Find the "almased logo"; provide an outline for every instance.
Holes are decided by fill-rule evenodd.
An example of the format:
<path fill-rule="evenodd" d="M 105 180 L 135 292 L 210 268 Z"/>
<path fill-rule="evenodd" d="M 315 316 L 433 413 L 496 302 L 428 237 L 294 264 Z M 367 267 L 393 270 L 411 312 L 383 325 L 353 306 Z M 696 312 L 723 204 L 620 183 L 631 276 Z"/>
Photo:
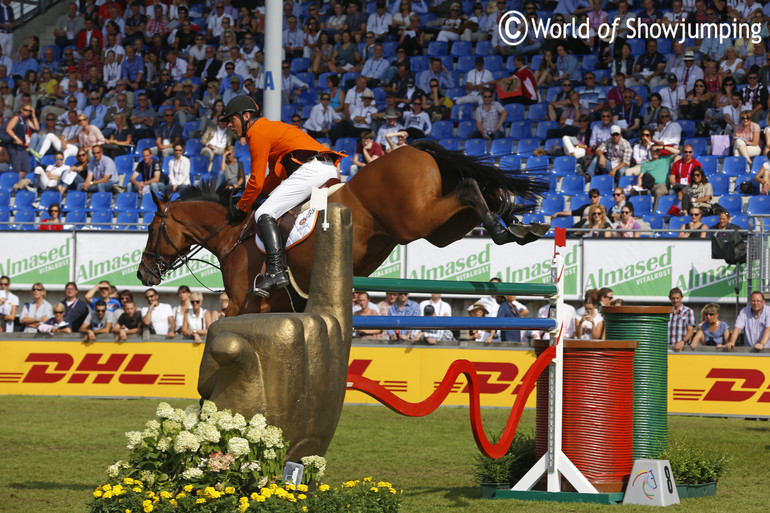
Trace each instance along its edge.
<path fill-rule="evenodd" d="M 527 262 L 528 265 L 523 266 L 519 263 L 513 262 L 514 267 L 509 266 L 505 268 L 504 274 L 501 278 L 502 282 L 523 283 L 551 283 L 551 272 L 552 258 L 548 258 L 533 263 Z M 565 270 L 564 275 L 564 285 L 566 294 L 577 294 L 577 286 L 579 246 L 573 243 L 564 255 Z"/>
<path fill-rule="evenodd" d="M 684 291 L 685 297 L 698 298 L 717 298 L 734 296 L 736 283 L 736 267 L 732 265 L 720 265 L 718 267 L 701 272 L 696 268 L 692 267 L 686 274 L 680 274 L 675 281 L 675 285 Z M 741 295 L 746 296 L 746 280 L 741 280 Z M 758 267 L 753 274 L 751 275 L 758 275 Z"/>
<path fill-rule="evenodd" d="M 375 271 L 370 274 L 370 277 L 377 278 L 401 278 L 402 274 L 403 262 L 402 258 L 403 250 L 403 246 L 397 245 L 393 250 L 388 257 Z"/>
<path fill-rule="evenodd" d="M 635 296 L 667 296 L 672 286 L 672 254 L 673 246 L 667 245 L 665 251 L 659 255 L 636 261 L 615 269 L 601 268 L 594 272 L 589 274 L 584 285 L 585 289 L 611 287 L 616 295 Z"/>
<path fill-rule="evenodd" d="M 24 256 L 7 257 L 4 261 L 0 261 L 0 275 L 7 275 L 16 283 L 32 283 L 36 282 L 55 283 L 63 284 L 69 281 L 72 239 L 68 238 L 61 246 L 48 249 L 31 254 L 24 254 L 22 247 L 15 249 Z"/>
<path fill-rule="evenodd" d="M 473 280 L 478 281 L 488 281 L 490 278 L 490 243 L 486 243 L 483 247 L 480 252 L 462 256 L 453 260 L 450 260 L 432 267 L 425 265 L 420 266 L 419 270 L 412 271 L 409 276 L 410 279 L 421 279 L 442 280 L 465 281 Z"/>

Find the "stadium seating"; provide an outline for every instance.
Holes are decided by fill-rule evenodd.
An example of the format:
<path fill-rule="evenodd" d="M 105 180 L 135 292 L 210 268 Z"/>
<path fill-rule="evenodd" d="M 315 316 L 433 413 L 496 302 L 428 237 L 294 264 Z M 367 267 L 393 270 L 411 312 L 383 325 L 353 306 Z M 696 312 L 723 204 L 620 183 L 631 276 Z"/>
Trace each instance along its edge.
<path fill-rule="evenodd" d="M 88 212 L 93 214 L 94 212 L 106 210 L 111 210 L 112 204 L 112 193 L 108 192 L 96 192 L 91 197 L 90 203 L 87 209 Z"/>
<path fill-rule="evenodd" d="M 655 208 L 655 214 L 668 215 L 669 210 L 679 202 L 678 198 L 673 195 L 664 195 L 659 198 Z"/>
<path fill-rule="evenodd" d="M 145 138 L 139 139 L 136 143 L 135 152 L 134 156 L 137 158 L 141 158 L 142 153 L 144 149 L 148 149 L 154 147 L 156 144 L 156 140 L 153 138 Z"/>
<path fill-rule="evenodd" d="M 730 194 L 721 197 L 718 201 L 719 205 L 724 208 L 730 213 L 731 217 L 736 217 L 742 213 L 743 205 L 743 197 L 739 194 Z"/>
<path fill-rule="evenodd" d="M 111 230 L 112 228 L 113 214 L 111 210 L 105 209 L 100 209 L 92 211 L 90 223 L 93 228 L 103 230 Z"/>
<path fill-rule="evenodd" d="M 36 199 L 36 193 L 31 191 L 25 190 L 21 190 L 16 193 L 12 210 L 16 211 L 34 209 L 36 208 L 33 205 Z"/>
<path fill-rule="evenodd" d="M 135 210 L 123 210 L 118 213 L 114 226 L 114 229 L 121 230 L 137 230 L 139 221 L 138 212 Z"/>
<path fill-rule="evenodd" d="M 608 175 L 597 175 L 592 178 L 590 182 L 589 189 L 599 189 L 601 196 L 611 196 L 615 185 L 615 181 L 613 176 Z"/>
<path fill-rule="evenodd" d="M 27 231 L 28 230 L 37 230 L 37 225 L 29 223 L 35 223 L 37 215 L 36 211 L 32 208 L 24 208 L 16 211 L 14 218 L 14 222 L 15 223 L 14 229 Z"/>
<path fill-rule="evenodd" d="M 729 176 L 736 177 L 747 174 L 747 159 L 741 156 L 731 156 L 729 157 L 725 157 L 722 164 L 722 174 Z"/>
<path fill-rule="evenodd" d="M 14 185 L 19 181 L 19 173 L 11 171 L 0 174 L 0 190 L 10 191 Z"/>
<path fill-rule="evenodd" d="M 538 139 L 529 138 L 519 140 L 519 141 L 516 147 L 516 154 L 523 156 L 532 156 L 535 149 L 539 148 L 540 144 Z"/>
<path fill-rule="evenodd" d="M 548 174 L 549 161 L 548 157 L 542 156 L 538 156 L 536 157 L 531 157 L 527 158 L 526 165 L 526 169 L 527 173 Z"/>
<path fill-rule="evenodd" d="M 770 197 L 762 195 L 749 198 L 746 210 L 746 214 L 750 216 L 765 215 L 770 215 Z"/>
<path fill-rule="evenodd" d="M 563 195 L 552 193 L 543 198 L 538 212 L 545 216 L 551 216 L 555 213 L 560 212 L 565 210 L 565 199 Z"/>
<path fill-rule="evenodd" d="M 462 121 L 458 124 L 456 137 L 462 140 L 466 140 L 470 138 L 471 134 L 476 130 L 476 125 L 475 121 L 468 120 L 466 121 Z"/>
<path fill-rule="evenodd" d="M 467 155 L 470 156 L 481 156 L 486 153 L 487 141 L 484 139 L 469 139 L 465 141 L 463 152 Z"/>
<path fill-rule="evenodd" d="M 138 196 L 136 192 L 122 192 L 117 195 L 115 199 L 115 204 L 112 210 L 113 212 L 118 213 L 124 211 L 132 211 L 138 209 Z"/>
<path fill-rule="evenodd" d="M 61 193 L 57 190 L 55 191 L 50 190 L 42 192 L 40 196 L 38 208 L 39 211 L 47 211 L 49 206 L 55 202 L 61 206 L 62 200 Z"/>
<path fill-rule="evenodd" d="M 635 217 L 638 217 L 647 215 L 652 214 L 652 209 L 653 199 L 652 195 L 640 195 L 631 197 L 628 201 L 634 206 L 634 211 Z"/>
<path fill-rule="evenodd" d="M 566 175 L 562 180 L 560 193 L 566 195 L 573 196 L 577 194 L 583 193 L 585 188 L 585 180 L 582 176 L 578 176 L 574 175 Z"/>
<path fill-rule="evenodd" d="M 9 191 L 0 190 L 0 211 L 10 211 L 11 205 L 11 195 Z"/>
<path fill-rule="evenodd" d="M 500 157 L 512 154 L 513 150 L 514 140 L 511 138 L 503 138 L 501 139 L 497 139 L 492 141 L 490 149 L 488 154 L 493 157 Z"/>
<path fill-rule="evenodd" d="M 87 212 L 83 209 L 75 209 L 67 212 L 64 217 L 64 223 L 67 225 L 73 225 L 74 229 L 82 229 L 87 221 Z"/>

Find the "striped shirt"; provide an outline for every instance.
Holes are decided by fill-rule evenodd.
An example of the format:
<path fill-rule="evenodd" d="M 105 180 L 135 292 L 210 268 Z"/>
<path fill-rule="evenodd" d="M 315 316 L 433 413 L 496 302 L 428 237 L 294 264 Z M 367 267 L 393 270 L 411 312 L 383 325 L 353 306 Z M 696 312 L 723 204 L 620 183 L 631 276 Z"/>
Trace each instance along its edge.
<path fill-rule="evenodd" d="M 679 310 L 670 314 L 670 320 L 668 324 L 668 344 L 673 345 L 683 339 L 687 332 L 688 326 L 695 326 L 695 320 L 693 310 L 686 306 L 682 305 Z"/>

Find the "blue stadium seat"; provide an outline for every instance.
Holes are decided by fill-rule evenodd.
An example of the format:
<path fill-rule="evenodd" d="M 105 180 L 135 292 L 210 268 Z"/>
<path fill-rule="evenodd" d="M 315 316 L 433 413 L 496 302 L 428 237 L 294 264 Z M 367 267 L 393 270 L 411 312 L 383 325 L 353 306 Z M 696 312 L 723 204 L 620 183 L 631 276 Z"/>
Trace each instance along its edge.
<path fill-rule="evenodd" d="M 685 120 L 681 119 L 677 121 L 681 128 L 681 134 L 683 138 L 690 138 L 694 137 L 696 128 L 695 121 L 691 120 Z"/>
<path fill-rule="evenodd" d="M 99 209 L 92 212 L 90 223 L 94 228 L 102 230 L 112 230 L 113 213 L 109 210 L 105 209 Z"/>
<path fill-rule="evenodd" d="M 631 86 L 630 88 L 634 91 L 640 96 L 641 96 L 644 102 L 646 102 L 648 98 L 648 88 L 645 86 Z"/>
<path fill-rule="evenodd" d="M 430 41 L 427 48 L 426 55 L 430 57 L 436 57 L 440 58 L 449 54 L 449 49 L 447 41 Z"/>
<path fill-rule="evenodd" d="M 164 156 L 161 166 L 162 173 L 165 175 L 169 175 L 169 171 L 170 161 L 174 159 L 174 155 Z"/>
<path fill-rule="evenodd" d="M 527 138 L 519 140 L 516 149 L 516 154 L 523 156 L 532 156 L 535 149 L 539 148 L 540 144 L 540 140 L 533 138 Z"/>
<path fill-rule="evenodd" d="M 186 122 L 183 128 L 183 140 L 191 137 L 192 133 L 199 130 L 200 126 L 200 120 L 195 119 L 190 121 Z"/>
<path fill-rule="evenodd" d="M 497 139 L 492 141 L 491 146 L 489 151 L 489 155 L 495 157 L 500 157 L 512 154 L 514 141 L 512 138 L 503 138 L 501 139 Z"/>
<path fill-rule="evenodd" d="M 710 155 L 704 155 L 697 158 L 697 160 L 702 164 L 705 173 L 709 180 L 718 173 L 719 165 L 719 157 Z"/>
<path fill-rule="evenodd" d="M 676 238 L 679 236 L 680 230 L 683 226 L 690 222 L 691 220 L 690 216 L 672 216 L 669 220 L 668 227 L 669 231 L 665 233 L 664 237 L 671 238 Z"/>
<path fill-rule="evenodd" d="M 629 175 L 625 175 L 620 177 L 619 181 L 618 186 L 624 189 L 629 186 L 637 185 L 638 180 L 638 176 Z"/>
<path fill-rule="evenodd" d="M 112 192 L 95 192 L 91 197 L 90 205 L 87 209 L 88 213 L 92 213 L 96 211 L 107 210 L 111 210 L 112 204 Z"/>
<path fill-rule="evenodd" d="M 538 54 L 533 56 L 532 57 L 529 68 L 532 70 L 537 70 L 539 67 L 542 61 L 543 56 L 542 54 Z"/>
<path fill-rule="evenodd" d="M 584 74 L 590 71 L 594 72 L 598 63 L 598 55 L 594 54 L 590 54 L 583 56 L 581 64 L 581 72 Z"/>
<path fill-rule="evenodd" d="M 615 187 L 615 181 L 613 176 L 607 175 L 598 175 L 591 178 L 589 189 L 595 188 L 599 190 L 602 196 L 608 196 L 612 198 L 613 191 Z"/>
<path fill-rule="evenodd" d="M 735 217 L 742 214 L 743 206 L 743 197 L 739 194 L 730 194 L 723 196 L 719 199 L 718 204 L 724 208 L 730 213 L 731 217 Z"/>
<path fill-rule="evenodd" d="M 528 121 L 543 121 L 547 119 L 547 103 L 538 103 L 530 105 L 528 110 L 527 117 Z"/>
<path fill-rule="evenodd" d="M 463 73 L 466 73 L 474 68 L 475 56 L 470 55 L 459 56 L 456 67 L 456 71 Z"/>
<path fill-rule="evenodd" d="M 527 213 L 522 216 L 522 224 L 541 223 L 545 223 L 545 216 L 541 214 L 537 213 Z"/>
<path fill-rule="evenodd" d="M 452 108 L 450 116 L 450 120 L 456 122 L 460 122 L 464 120 L 473 121 L 473 104 L 455 104 Z"/>
<path fill-rule="evenodd" d="M 507 171 L 520 171 L 522 167 L 521 161 L 521 157 L 516 155 L 506 155 L 501 157 L 498 165 L 500 169 Z"/>
<path fill-rule="evenodd" d="M 14 223 L 19 223 L 14 226 L 14 229 L 27 231 L 30 230 L 37 230 L 36 220 L 37 214 L 35 210 L 31 208 L 25 208 L 17 211 L 14 217 Z"/>
<path fill-rule="evenodd" d="M 551 229 L 546 233 L 546 237 L 553 237 L 555 228 L 563 228 L 568 229 L 573 227 L 575 221 L 572 216 L 561 216 L 554 219 L 552 218 L 550 221 Z"/>
<path fill-rule="evenodd" d="M 353 160 L 353 156 L 348 156 L 341 159 L 340 160 L 340 170 L 341 174 L 345 175 L 349 175 L 350 173 L 350 168 L 352 164 Z"/>
<path fill-rule="evenodd" d="M 201 155 L 196 155 L 189 157 L 191 161 L 191 181 L 194 185 L 195 180 L 194 179 L 195 177 L 199 177 L 204 174 L 208 171 L 209 163 L 208 157 Z"/>
<path fill-rule="evenodd" d="M 749 199 L 746 211 L 747 216 L 766 215 L 770 214 L 770 197 L 762 195 L 754 196 Z"/>
<path fill-rule="evenodd" d="M 722 196 L 730 193 L 730 189 L 731 181 L 729 176 L 717 174 L 708 177 L 708 181 L 712 186 L 713 192 L 713 196 Z"/>
<path fill-rule="evenodd" d="M 469 156 L 483 156 L 486 152 L 486 147 L 487 143 L 485 139 L 481 138 L 475 139 L 469 139 L 465 141 L 464 149 L 464 153 Z"/>
<path fill-rule="evenodd" d="M 509 104 L 504 106 L 507 114 L 506 122 L 521 121 L 525 119 L 525 112 L 524 105 L 515 103 Z"/>
<path fill-rule="evenodd" d="M 579 194 L 584 192 L 585 188 L 585 179 L 581 176 L 579 176 L 572 174 L 563 177 L 561 185 L 560 193 L 565 195 L 572 196 Z M 556 174 L 551 176 L 557 176 Z"/>
<path fill-rule="evenodd" d="M 295 58 L 291 60 L 290 71 L 293 74 L 297 74 L 301 72 L 306 72 L 310 65 L 310 59 L 301 57 L 299 58 Z M 309 84 L 310 87 L 314 84 Z"/>
<path fill-rule="evenodd" d="M 717 215 L 712 215 L 710 216 L 706 216 L 701 219 L 701 220 L 706 226 L 711 227 L 715 226 L 718 222 L 719 220 L 719 216 Z"/>
<path fill-rule="evenodd" d="M 761 155 L 762 156 L 757 156 L 753 158 L 751 169 L 751 173 L 754 174 L 758 173 L 766 161 L 768 163 L 768 157 Z"/>
<path fill-rule="evenodd" d="M 452 122 L 448 120 L 442 120 L 434 123 L 433 122 L 430 139 L 439 139 L 453 137 L 454 133 L 454 126 Z"/>
<path fill-rule="evenodd" d="M 83 226 L 87 221 L 87 214 L 85 209 L 78 209 L 76 210 L 71 210 L 65 214 L 64 219 L 65 224 L 74 225 L 74 229 L 79 230 L 83 228 Z"/>
<path fill-rule="evenodd" d="M 115 221 L 114 229 L 123 230 L 138 230 L 139 218 L 137 210 L 124 210 L 119 212 Z"/>
<path fill-rule="evenodd" d="M 414 56 L 410 58 L 411 69 L 412 73 L 416 75 L 418 73 L 425 70 L 429 69 L 430 60 L 427 56 Z"/>
<path fill-rule="evenodd" d="M 47 168 L 47 166 L 52 165 L 55 163 L 55 155 L 48 154 L 42 156 L 39 164 L 43 169 Z M 37 166 L 33 166 L 33 170 Z"/>
<path fill-rule="evenodd" d="M 608 213 L 616 204 L 614 198 L 611 193 L 609 194 L 605 194 L 601 196 L 600 200 L 600 204 L 604 206 Z"/>
<path fill-rule="evenodd" d="M 115 200 L 115 205 L 112 210 L 114 212 L 120 212 L 128 210 L 136 210 L 138 205 L 138 194 L 135 192 L 123 192 L 118 194 Z"/>
<path fill-rule="evenodd" d="M 644 39 L 640 39 L 629 39 L 626 41 L 631 47 L 631 55 L 635 55 L 638 56 L 644 54 L 646 50 L 646 43 Z"/>
<path fill-rule="evenodd" d="M 741 156 L 730 156 L 728 157 L 724 157 L 722 167 L 721 173 L 728 176 L 738 177 L 747 173 L 747 159 Z"/>
<path fill-rule="evenodd" d="M 147 194 L 148 195 L 142 195 L 139 199 L 138 211 L 143 214 L 149 213 L 153 213 L 157 211 L 157 207 L 154 202 L 151 195 Z"/>
<path fill-rule="evenodd" d="M 538 122 L 535 134 L 535 137 L 542 140 L 546 140 L 548 130 L 559 128 L 559 121 L 541 121 Z"/>
<path fill-rule="evenodd" d="M 549 166 L 549 161 L 548 157 L 544 156 L 539 156 L 535 157 L 533 156 L 527 158 L 526 165 L 526 173 L 543 174 L 547 174 Z"/>
<path fill-rule="evenodd" d="M 358 139 L 346 137 L 347 138 L 341 138 L 336 141 L 334 149 L 339 152 L 345 152 L 348 156 L 353 156 L 355 152 Z"/>
<path fill-rule="evenodd" d="M 472 56 L 472 43 L 469 41 L 460 40 L 453 42 L 450 53 L 451 56 L 458 58 L 458 63 L 460 58 L 466 56 Z"/>
<path fill-rule="evenodd" d="M 736 225 L 743 229 L 749 229 L 750 224 L 750 220 L 749 216 L 741 214 L 731 218 L 731 222 Z"/>
<path fill-rule="evenodd" d="M 284 123 L 288 123 L 291 121 L 291 117 L 298 112 L 298 106 L 295 104 L 282 104 L 281 107 L 281 119 Z"/>
<path fill-rule="evenodd" d="M 458 138 L 451 137 L 453 138 L 448 138 L 440 139 L 438 142 L 441 146 L 448 150 L 456 151 L 460 151 L 461 140 Z"/>
<path fill-rule="evenodd" d="M 34 210 L 33 204 L 37 198 L 36 193 L 31 191 L 25 190 L 21 190 L 16 193 L 12 210 L 16 211 L 23 210 Z"/>
<path fill-rule="evenodd" d="M 318 77 L 317 83 L 318 87 L 323 89 L 328 87 L 328 77 L 332 75 L 336 75 L 339 76 L 335 73 L 329 72 L 323 72 L 325 73 L 321 73 Z"/>
<path fill-rule="evenodd" d="M 463 83 L 463 87 L 455 87 L 447 89 L 446 93 L 446 97 L 451 98 L 449 99 L 454 99 L 465 95 L 465 88 Z"/>
<path fill-rule="evenodd" d="M 667 215 L 672 206 L 676 205 L 679 201 L 677 196 L 671 195 L 665 195 L 660 197 L 656 205 L 655 210 L 655 214 Z"/>
<path fill-rule="evenodd" d="M 10 230 L 14 227 L 10 224 L 11 220 L 11 213 L 10 209 L 4 209 L 0 208 L 0 230 Z"/>
<path fill-rule="evenodd" d="M 475 121 L 468 120 L 466 121 L 462 121 L 458 124 L 457 133 L 457 137 L 462 140 L 469 139 L 471 134 L 476 130 L 476 125 Z"/>
<path fill-rule="evenodd" d="M 538 213 L 539 213 L 545 216 L 550 216 L 557 212 L 565 211 L 565 199 L 563 195 L 557 194 L 550 194 L 543 198 Z"/>
<path fill-rule="evenodd" d="M 557 157 L 554 161 L 553 169 L 553 173 L 560 176 L 569 176 L 574 175 L 576 170 L 577 162 L 576 158 L 570 155 L 566 156 Z M 585 179 L 582 178 L 585 184 Z"/>
<path fill-rule="evenodd" d="M 340 84 L 340 87 L 346 87 L 347 82 L 350 81 L 355 81 L 355 80 L 360 74 L 359 72 L 349 71 L 350 72 L 345 72 L 342 76 Z"/>
<path fill-rule="evenodd" d="M 511 123 L 509 131 L 509 137 L 515 140 L 530 138 L 532 137 L 532 132 L 531 123 L 528 121 L 515 121 Z"/>
<path fill-rule="evenodd" d="M 489 55 L 484 58 L 485 64 L 485 68 L 492 72 L 499 71 L 503 70 L 503 58 L 499 55 Z"/>
<path fill-rule="evenodd" d="M 134 161 L 132 155 L 119 155 L 114 160 L 118 174 L 132 174 L 134 169 Z"/>
<path fill-rule="evenodd" d="M 398 45 L 398 41 L 387 41 L 383 43 L 384 55 L 387 59 L 392 60 L 396 58 L 396 52 Z M 319 86 L 325 89 L 326 85 L 326 80 L 322 81 L 324 82 L 319 82 Z"/>
<path fill-rule="evenodd" d="M 155 146 L 156 140 L 153 138 L 142 138 L 144 139 L 139 139 L 136 143 L 135 151 L 134 156 L 141 158 L 142 152 L 145 148 L 151 148 Z"/>
<path fill-rule="evenodd" d="M 19 180 L 20 176 L 18 172 L 9 171 L 4 173 L 0 174 L 0 190 L 4 190 L 8 191 L 12 190 L 13 185 L 15 185 Z"/>
<path fill-rule="evenodd" d="M 702 137 L 691 137 L 684 140 L 684 144 L 693 146 L 694 157 L 698 160 L 701 155 L 707 155 L 707 139 Z"/>
<path fill-rule="evenodd" d="M 11 205 L 11 193 L 8 191 L 0 190 L 0 210 L 5 211 L 10 211 Z"/>
<path fill-rule="evenodd" d="M 494 48 L 493 48 L 490 40 L 485 40 L 476 42 L 476 49 L 475 54 L 480 56 L 484 56 L 491 55 L 493 52 Z"/>
<path fill-rule="evenodd" d="M 638 217 L 647 215 L 652 214 L 653 195 L 639 195 L 631 197 L 628 201 L 634 206 L 634 211 L 635 217 Z"/>
<path fill-rule="evenodd" d="M 547 88 L 545 96 L 545 102 L 547 103 L 551 101 L 555 100 L 556 96 L 560 93 L 562 88 L 559 86 L 552 86 Z"/>
<path fill-rule="evenodd" d="M 58 190 L 54 191 L 53 190 L 49 190 L 41 193 L 39 201 L 38 211 L 47 211 L 49 206 L 54 203 L 59 204 L 61 208 L 62 201 L 61 194 Z"/>
<path fill-rule="evenodd" d="M 185 146 L 184 155 L 188 157 L 188 158 L 194 155 L 200 155 L 202 147 L 201 138 L 191 138 L 186 141 Z"/>

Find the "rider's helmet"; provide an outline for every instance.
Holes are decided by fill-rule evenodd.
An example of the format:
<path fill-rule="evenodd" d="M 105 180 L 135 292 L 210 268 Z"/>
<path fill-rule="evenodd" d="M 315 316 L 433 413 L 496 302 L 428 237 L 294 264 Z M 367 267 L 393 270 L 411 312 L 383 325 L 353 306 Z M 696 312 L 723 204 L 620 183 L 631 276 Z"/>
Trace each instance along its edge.
<path fill-rule="evenodd" d="M 247 95 L 240 95 L 234 97 L 229 101 L 219 119 L 222 120 L 227 121 L 234 115 L 241 115 L 246 112 L 257 113 L 260 111 L 259 107 L 254 99 Z"/>

